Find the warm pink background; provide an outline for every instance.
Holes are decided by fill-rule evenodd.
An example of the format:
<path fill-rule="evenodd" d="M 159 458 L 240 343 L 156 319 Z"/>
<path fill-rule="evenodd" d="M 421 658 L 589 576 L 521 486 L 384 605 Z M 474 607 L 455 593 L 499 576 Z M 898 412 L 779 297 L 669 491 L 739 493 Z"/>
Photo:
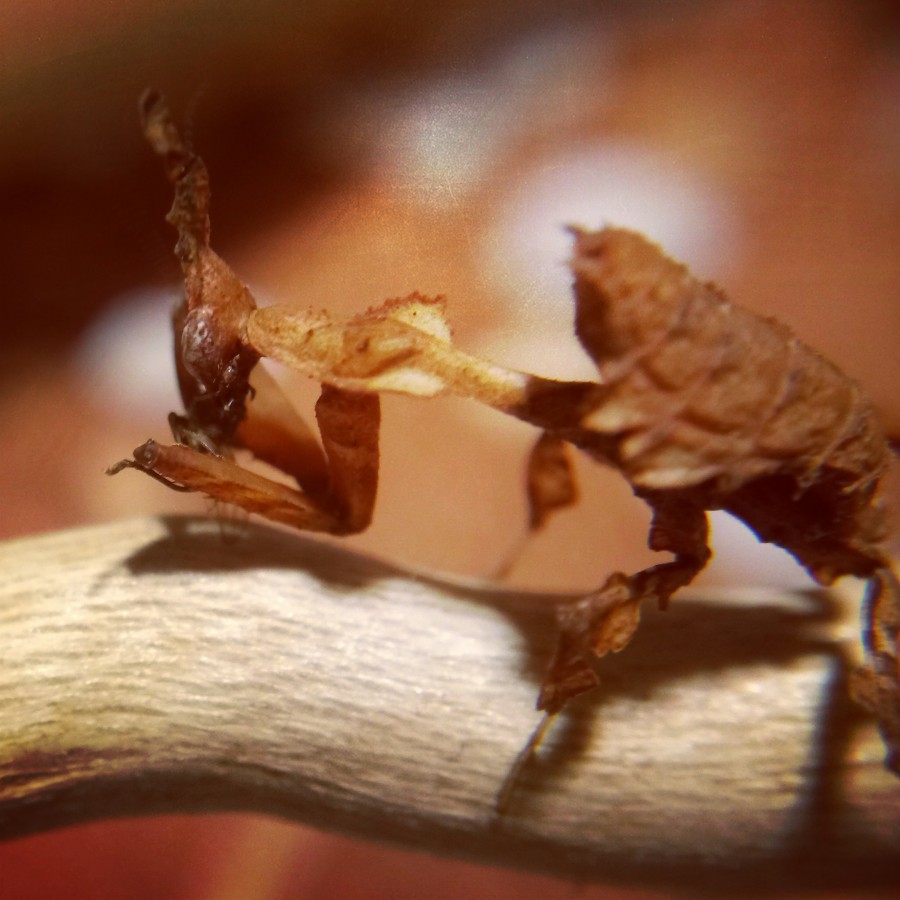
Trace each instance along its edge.
<path fill-rule="evenodd" d="M 127 291 L 156 290 L 154 321 L 165 320 L 177 277 L 165 215 L 169 189 L 137 133 L 135 98 L 150 83 L 167 90 L 177 111 L 192 105 L 193 136 L 212 173 L 214 244 L 262 297 L 350 311 L 413 289 L 447 293 L 459 342 L 524 368 L 551 373 L 578 354 L 565 336 L 566 294 L 545 307 L 520 256 L 511 213 L 532 208 L 535 231 L 558 211 L 542 192 L 585 174 L 568 166 L 576 150 L 612 167 L 616 148 L 658 163 L 648 174 L 687 185 L 704 204 L 680 225 L 700 274 L 714 277 L 745 305 L 782 318 L 866 385 L 893 431 L 900 432 L 900 179 L 900 73 L 895 6 L 887 2 L 681 2 L 588 12 L 581 3 L 430 4 L 307 4 L 285 19 L 278 4 L 46 1 L 0 8 L 0 231 L 5 325 L 0 338 L 0 537 L 11 537 L 130 515 L 207 507 L 128 474 L 111 482 L 102 470 L 152 433 L 162 437 L 171 400 L 153 387 L 172 367 L 164 347 L 149 374 L 134 363 L 148 340 L 133 318 L 104 332 L 97 352 L 98 322 L 126 306 Z M 253 817 L 224 816 L 103 823 L 0 845 L 0 897 L 236 898 L 351 897 L 650 897 L 410 855 Z M 383 481 L 375 525 L 356 545 L 399 559 L 474 574 L 488 574 L 516 539 L 523 511 L 519 472 L 530 435 L 462 403 L 386 402 Z M 615 475 L 581 465 L 586 501 L 534 543 L 513 578 L 540 587 L 591 587 L 611 568 L 641 565 L 647 517 Z M 642 193 L 641 172 L 624 167 L 616 187 L 648 220 L 665 222 L 678 201 Z M 741 579 L 750 545 L 723 540 L 708 581 Z M 129 385 L 150 399 L 121 403 Z M 485 151 L 471 162 L 458 157 L 475 146 Z"/>

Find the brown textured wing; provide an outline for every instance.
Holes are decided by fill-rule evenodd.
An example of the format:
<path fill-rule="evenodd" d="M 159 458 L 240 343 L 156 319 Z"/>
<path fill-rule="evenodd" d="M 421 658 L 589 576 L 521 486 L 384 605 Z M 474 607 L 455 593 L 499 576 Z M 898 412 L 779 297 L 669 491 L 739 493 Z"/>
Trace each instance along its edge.
<path fill-rule="evenodd" d="M 763 474 L 791 474 L 802 488 L 814 482 L 824 467 L 842 471 L 862 487 L 877 480 L 887 464 L 887 447 L 870 405 L 854 382 L 810 348 L 798 341 L 784 324 L 754 314 L 730 302 L 715 286 L 694 279 L 685 266 L 672 260 L 641 234 L 609 227 L 598 232 L 575 232 L 574 274 L 577 303 L 576 328 L 580 340 L 597 365 L 607 390 L 600 403 L 581 423 L 589 430 L 618 436 L 618 464 L 634 486 L 643 489 L 684 488 L 714 479 L 722 490 L 733 489 Z"/>
<path fill-rule="evenodd" d="M 785 325 L 735 306 L 713 285 L 700 282 L 642 235 L 609 227 L 595 233 L 575 232 L 574 270 L 578 336 L 600 371 L 605 389 L 581 423 L 584 432 L 576 442 L 614 462 L 639 493 L 689 490 L 704 509 L 726 508 L 749 524 L 763 540 L 775 542 L 792 552 L 819 581 L 828 582 L 840 574 L 869 575 L 882 564 L 883 515 L 874 500 L 875 487 L 888 464 L 889 450 L 871 405 L 857 385 L 817 353 L 796 339 Z"/>

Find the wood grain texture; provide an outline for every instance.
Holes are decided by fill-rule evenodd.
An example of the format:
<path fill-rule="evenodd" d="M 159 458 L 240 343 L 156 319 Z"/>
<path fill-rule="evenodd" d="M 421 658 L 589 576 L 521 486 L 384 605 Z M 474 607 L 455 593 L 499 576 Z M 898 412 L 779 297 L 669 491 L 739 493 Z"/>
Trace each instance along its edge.
<path fill-rule="evenodd" d="M 10 837 L 100 817 L 171 811 L 253 810 L 420 849 L 580 878 L 674 884 L 876 883 L 889 878 L 900 852 L 900 783 L 882 770 L 880 741 L 844 699 L 842 641 L 853 634 L 836 594 L 691 593 L 663 615 L 650 610 L 629 651 L 601 662 L 602 688 L 561 717 L 523 776 L 506 816 L 495 815 L 494 799 L 514 757 L 537 720 L 533 700 L 553 639 L 553 598 L 406 572 L 333 546 L 248 524 L 226 540 L 216 522 L 187 519 L 138 519 L 0 544 L 0 626 L 4 651 L 0 682 L 0 835 Z"/>

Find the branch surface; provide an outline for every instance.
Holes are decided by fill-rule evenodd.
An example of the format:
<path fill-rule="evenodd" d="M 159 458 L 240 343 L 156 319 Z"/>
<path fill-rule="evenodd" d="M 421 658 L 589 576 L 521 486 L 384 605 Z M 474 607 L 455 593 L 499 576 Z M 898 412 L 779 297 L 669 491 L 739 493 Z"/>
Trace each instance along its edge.
<path fill-rule="evenodd" d="M 832 594 L 690 593 L 664 615 L 650 610 L 629 651 L 601 662 L 602 688 L 558 718 L 534 761 L 526 766 L 506 814 L 497 817 L 494 800 L 517 753 L 538 720 L 533 701 L 554 637 L 553 597 L 411 573 L 337 547 L 250 524 L 226 539 L 217 523 L 203 520 L 142 518 L 0 544 L 0 640 L 0 836 L 8 838 L 97 818 L 148 813 L 251 810 L 418 849 L 581 878 L 669 884 L 873 883 L 890 876 L 900 851 L 900 783 L 882 769 L 879 738 L 845 700 L 843 642 L 853 633 Z"/>

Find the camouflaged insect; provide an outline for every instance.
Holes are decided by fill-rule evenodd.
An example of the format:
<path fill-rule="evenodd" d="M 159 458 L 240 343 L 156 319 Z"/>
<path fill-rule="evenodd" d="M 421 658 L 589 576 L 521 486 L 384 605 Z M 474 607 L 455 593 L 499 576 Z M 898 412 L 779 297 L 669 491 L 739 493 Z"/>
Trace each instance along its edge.
<path fill-rule="evenodd" d="M 846 574 L 869 579 L 862 619 L 866 663 L 854 676 L 856 699 L 877 718 L 888 751 L 887 765 L 900 773 L 900 589 L 883 547 L 886 528 L 876 489 L 891 460 L 888 445 L 862 389 L 775 320 L 763 318 L 732 304 L 716 287 L 699 281 L 640 234 L 620 229 L 572 232 L 577 336 L 599 370 L 597 382 L 562 382 L 499 367 L 455 348 L 445 317 L 445 300 L 412 294 L 343 321 L 285 306 L 258 308 L 250 292 L 209 246 L 208 177 L 202 162 L 182 141 L 161 95 L 149 91 L 140 103 L 145 133 L 176 189 L 169 221 L 178 229 L 177 253 L 184 272 L 187 296 L 175 315 L 176 365 L 186 413 L 169 417 L 176 444 L 147 442 L 109 471 L 135 467 L 179 490 L 197 491 L 298 529 L 343 534 L 358 532 L 370 523 L 377 488 L 380 391 L 428 397 L 448 392 L 473 399 L 542 429 L 527 469 L 532 530 L 576 497 L 566 449 L 570 446 L 619 471 L 654 514 L 648 544 L 672 558 L 635 574 L 613 573 L 599 589 L 559 610 L 560 636 L 537 702 L 550 717 L 597 682 L 593 659 L 630 642 L 645 601 L 665 606 L 676 591 L 690 582 L 709 560 L 707 511 L 724 509 L 747 524 L 761 539 L 784 547 L 823 585 Z M 257 361 L 266 355 L 322 382 L 316 413 L 319 441 Z M 242 448 L 296 478 L 296 490 L 248 471 L 234 462 L 233 451 Z"/>

